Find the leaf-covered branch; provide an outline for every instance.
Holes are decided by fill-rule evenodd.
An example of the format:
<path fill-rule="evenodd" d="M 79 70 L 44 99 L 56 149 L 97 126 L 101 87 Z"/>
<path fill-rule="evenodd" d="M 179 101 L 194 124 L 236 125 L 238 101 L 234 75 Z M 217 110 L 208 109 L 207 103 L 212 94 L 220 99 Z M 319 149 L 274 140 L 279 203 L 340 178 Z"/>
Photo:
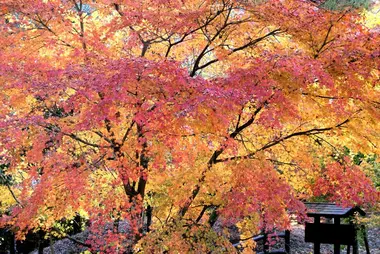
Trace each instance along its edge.
<path fill-rule="evenodd" d="M 187 199 L 186 203 L 181 207 L 179 211 L 179 215 L 182 217 L 186 214 L 189 208 L 193 201 L 199 193 L 200 190 L 203 182 L 204 182 L 206 177 L 206 173 L 212 168 L 212 166 L 218 162 L 218 158 L 222 153 L 226 149 L 222 147 L 214 151 L 214 152 L 208 161 L 207 166 L 206 168 L 202 170 L 201 175 L 196 184 L 193 188 L 191 195 Z M 264 103 L 258 107 L 257 108 L 253 113 L 249 120 L 248 120 L 243 124 L 240 126 L 236 126 L 236 128 L 233 132 L 229 134 L 229 138 L 234 138 L 243 131 L 251 125 L 252 125 L 256 117 L 261 111 L 263 108 L 265 103 Z"/>
<path fill-rule="evenodd" d="M 346 120 L 334 126 L 322 128 L 315 128 L 303 131 L 295 132 L 285 136 L 276 139 L 271 141 L 255 151 L 251 153 L 244 155 L 234 156 L 226 158 L 219 159 L 214 162 L 217 163 L 230 161 L 246 159 L 250 159 L 253 158 L 256 153 L 260 152 L 279 144 L 284 141 L 294 137 L 301 136 L 305 136 L 314 135 L 322 133 L 333 130 L 333 129 L 340 128 L 351 120 L 347 119 Z"/>

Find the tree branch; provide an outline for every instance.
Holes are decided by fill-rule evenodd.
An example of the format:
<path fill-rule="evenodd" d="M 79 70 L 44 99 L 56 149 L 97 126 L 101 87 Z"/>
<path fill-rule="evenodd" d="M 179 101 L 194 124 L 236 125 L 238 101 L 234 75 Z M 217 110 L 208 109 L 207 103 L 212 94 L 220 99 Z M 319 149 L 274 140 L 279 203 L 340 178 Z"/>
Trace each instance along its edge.
<path fill-rule="evenodd" d="M 62 133 L 62 134 L 71 138 L 86 145 L 97 148 L 111 148 L 111 146 L 103 146 L 96 144 L 94 144 L 83 139 L 79 137 L 74 134 Z"/>
<path fill-rule="evenodd" d="M 134 124 L 135 124 L 135 122 L 133 119 L 130 125 L 126 131 L 122 139 L 121 146 L 124 144 L 129 134 L 132 129 Z"/>
<path fill-rule="evenodd" d="M 13 198 L 16 202 L 21 208 L 25 208 L 24 207 L 21 203 L 17 198 L 10 186 L 9 183 L 5 182 L 6 185 Z"/>
<path fill-rule="evenodd" d="M 341 127 L 345 124 L 349 122 L 349 119 L 346 119 L 346 120 L 336 125 L 331 127 L 321 128 L 315 128 L 308 130 L 304 131 L 296 132 L 293 133 L 278 139 L 270 142 L 253 152 L 245 155 L 239 156 L 235 156 L 227 158 L 223 158 L 215 161 L 215 163 L 225 162 L 229 161 L 247 159 L 253 158 L 254 155 L 258 152 L 265 150 L 282 142 L 293 137 L 300 136 L 306 136 L 318 134 L 337 128 Z"/>
<path fill-rule="evenodd" d="M 225 149 L 222 145 L 222 147 L 215 151 L 214 152 L 210 158 L 207 164 L 207 166 L 201 173 L 201 175 L 197 183 L 194 187 L 192 191 L 192 193 L 188 198 L 184 205 L 179 209 L 179 216 L 182 217 L 185 215 L 193 201 L 195 199 L 199 192 L 201 187 L 201 184 L 205 181 L 206 173 L 212 168 L 213 164 L 216 164 L 218 160 L 217 159 L 223 152 Z M 230 135 L 229 133 L 229 138 L 234 138 L 253 123 L 256 117 L 260 112 L 265 104 L 269 99 L 268 99 L 260 106 L 256 109 L 250 119 L 242 125 L 237 127 Z"/>
<path fill-rule="evenodd" d="M 215 38 L 211 38 L 211 42 L 209 42 L 198 56 L 195 62 L 192 70 L 190 75 L 191 77 L 195 76 L 195 75 L 197 71 L 205 68 L 210 65 L 219 61 L 219 59 L 217 58 L 213 59 L 202 65 L 199 65 L 201 60 L 206 54 L 205 52 L 206 52 L 211 43 Z M 271 36 L 281 33 L 281 29 L 275 29 L 270 32 L 243 45 L 239 47 L 235 48 L 232 49 L 228 55 L 232 55 L 234 53 L 238 51 L 240 51 L 253 46 L 265 39 Z M 216 33 L 217 37 L 220 33 L 225 27 L 223 27 Z M 229 22 L 226 26 L 230 24 L 233 24 Z"/>
<path fill-rule="evenodd" d="M 74 49 L 75 47 L 65 41 L 59 37 L 59 35 L 50 28 L 41 18 L 37 13 L 37 18 L 39 19 L 35 19 L 30 17 L 28 17 L 37 22 L 44 27 L 44 28 L 55 36 L 57 37 L 58 41 L 62 42 L 65 46 L 69 47 Z M 27 14 L 26 16 L 28 16 Z"/>

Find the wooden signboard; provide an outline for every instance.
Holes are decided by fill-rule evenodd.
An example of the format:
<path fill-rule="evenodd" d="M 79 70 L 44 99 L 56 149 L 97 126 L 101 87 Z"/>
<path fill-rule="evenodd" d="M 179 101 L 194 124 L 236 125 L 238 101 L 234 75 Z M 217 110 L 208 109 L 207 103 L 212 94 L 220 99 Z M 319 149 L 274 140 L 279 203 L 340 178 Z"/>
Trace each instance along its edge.
<path fill-rule="evenodd" d="M 356 234 L 354 225 L 349 225 L 342 224 L 338 225 L 334 224 L 320 224 L 306 223 L 305 230 L 305 241 L 308 242 L 319 243 L 332 244 L 351 245 L 355 245 L 355 236 Z"/>

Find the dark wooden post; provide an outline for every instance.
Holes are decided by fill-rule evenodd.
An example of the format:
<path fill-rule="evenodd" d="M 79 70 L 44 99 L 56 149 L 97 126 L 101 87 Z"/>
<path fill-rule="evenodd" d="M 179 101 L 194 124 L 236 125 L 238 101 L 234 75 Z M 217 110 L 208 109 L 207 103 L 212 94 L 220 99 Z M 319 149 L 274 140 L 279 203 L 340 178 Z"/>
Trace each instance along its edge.
<path fill-rule="evenodd" d="M 44 250 L 43 242 L 44 232 L 41 230 L 39 230 L 37 235 L 38 241 L 38 254 L 43 254 L 43 248 Z"/>
<path fill-rule="evenodd" d="M 357 232 L 357 228 L 355 225 L 355 239 L 353 245 L 353 254 L 358 254 L 358 245 Z M 352 220 L 350 223 L 353 224 Z"/>
<path fill-rule="evenodd" d="M 265 232 L 263 234 L 263 251 L 265 254 L 269 253 L 269 247 L 268 234 L 269 233 Z"/>
<path fill-rule="evenodd" d="M 334 244 L 334 254 L 340 254 L 340 244 Z M 339 227 L 340 223 L 340 218 L 338 217 L 334 217 L 334 225 L 337 227 Z"/>
<path fill-rule="evenodd" d="M 146 225 L 146 231 L 148 232 L 150 231 L 150 227 L 152 222 L 152 214 L 153 208 L 149 205 L 148 204 L 146 211 L 147 220 Z"/>
<path fill-rule="evenodd" d="M 361 228 L 362 232 L 363 230 L 364 240 L 366 250 L 366 254 L 370 254 L 370 252 L 368 240 L 367 233 L 365 225 L 362 225 Z"/>
<path fill-rule="evenodd" d="M 290 232 L 291 231 L 287 230 L 285 232 L 285 252 L 288 254 L 290 254 Z"/>
<path fill-rule="evenodd" d="M 320 254 L 320 242 L 315 242 L 314 245 L 314 254 Z M 320 223 L 320 216 L 315 216 L 314 219 L 314 223 L 315 225 L 319 225 Z"/>
<path fill-rule="evenodd" d="M 15 236 L 14 234 L 11 230 L 9 236 L 10 253 L 11 254 L 16 254 L 16 250 L 15 252 L 16 246 Z"/>
<path fill-rule="evenodd" d="M 358 254 L 358 243 L 356 238 L 353 246 L 353 254 Z"/>

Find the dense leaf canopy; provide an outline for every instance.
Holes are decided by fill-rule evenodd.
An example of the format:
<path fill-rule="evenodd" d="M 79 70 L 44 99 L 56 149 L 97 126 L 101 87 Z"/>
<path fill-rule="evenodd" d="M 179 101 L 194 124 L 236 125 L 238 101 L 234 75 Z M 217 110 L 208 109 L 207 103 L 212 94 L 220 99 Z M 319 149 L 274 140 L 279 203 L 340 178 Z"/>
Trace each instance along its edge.
<path fill-rule="evenodd" d="M 365 205 L 379 202 L 379 194 L 370 179 L 370 175 L 344 154 L 345 149 L 366 154 L 379 154 L 380 113 L 379 58 L 379 31 L 374 24 L 367 25 L 365 11 L 344 5 L 332 7 L 321 1 L 289 0 L 285 1 L 219 0 L 95 0 L 0 0 L 0 85 L 0 151 L 2 184 L 15 203 L 2 217 L 0 222 L 13 228 L 20 239 L 32 229 L 54 230 L 59 219 L 72 217 L 79 212 L 89 217 L 92 233 L 105 235 L 88 240 L 94 250 L 112 253 L 132 247 L 146 252 L 181 251 L 207 252 L 211 250 L 233 251 L 226 231 L 212 229 L 216 222 L 224 226 L 239 225 L 241 235 L 250 236 L 262 229 L 267 230 L 289 228 L 290 213 L 304 220 L 304 207 L 301 201 L 318 197 L 345 205 Z M 130 226 L 129 233 L 119 231 L 116 221 L 127 221 Z M 115 226 L 104 234 L 109 225 Z"/>

